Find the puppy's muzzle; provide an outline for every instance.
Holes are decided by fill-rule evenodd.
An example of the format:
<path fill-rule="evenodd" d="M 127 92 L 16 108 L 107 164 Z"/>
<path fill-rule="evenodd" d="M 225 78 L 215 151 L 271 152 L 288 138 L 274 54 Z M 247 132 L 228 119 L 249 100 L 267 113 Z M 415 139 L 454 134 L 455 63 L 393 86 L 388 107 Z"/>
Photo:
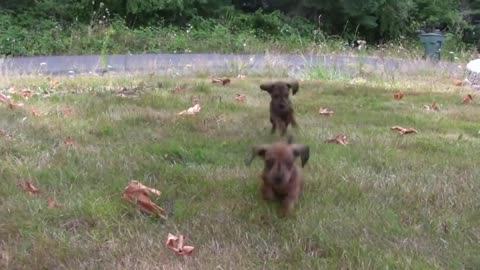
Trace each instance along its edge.
<path fill-rule="evenodd" d="M 276 108 L 278 112 L 284 113 L 288 112 L 290 107 L 288 103 L 287 102 L 281 103 L 277 104 Z"/>
<path fill-rule="evenodd" d="M 282 176 L 281 175 L 277 175 L 274 179 L 275 184 L 281 184 L 282 180 Z"/>

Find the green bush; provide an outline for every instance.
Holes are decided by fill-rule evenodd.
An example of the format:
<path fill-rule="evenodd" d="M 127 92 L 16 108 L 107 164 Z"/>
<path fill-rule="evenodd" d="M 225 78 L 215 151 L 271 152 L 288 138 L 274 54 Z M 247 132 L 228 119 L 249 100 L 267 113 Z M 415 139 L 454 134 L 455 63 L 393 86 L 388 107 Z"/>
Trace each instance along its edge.
<path fill-rule="evenodd" d="M 285 0 L 278 1 L 228 0 L 103 0 L 3 0 L 1 5 L 0 22 L 0 55 L 24 55 L 135 53 L 178 53 L 182 52 L 259 53 L 269 50 L 282 52 L 341 51 L 355 39 L 366 39 L 369 45 L 392 43 L 414 43 L 418 41 L 415 31 L 419 29 L 429 30 L 439 26 L 448 29 L 450 49 L 471 50 L 461 40 L 464 29 L 471 29 L 471 21 L 480 15 L 479 8 L 474 0 L 467 0 L 461 5 L 455 0 L 305 0 L 301 1 Z"/>

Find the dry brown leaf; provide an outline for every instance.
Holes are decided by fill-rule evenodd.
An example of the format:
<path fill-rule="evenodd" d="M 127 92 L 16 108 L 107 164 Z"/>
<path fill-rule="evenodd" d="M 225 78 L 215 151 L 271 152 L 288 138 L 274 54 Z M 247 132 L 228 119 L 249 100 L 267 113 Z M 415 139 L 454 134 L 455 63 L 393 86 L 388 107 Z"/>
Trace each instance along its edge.
<path fill-rule="evenodd" d="M 334 114 L 334 111 L 332 110 L 330 110 L 326 108 L 320 108 L 318 113 L 321 115 L 323 115 L 330 116 Z"/>
<path fill-rule="evenodd" d="M 200 112 L 201 111 L 201 107 L 200 104 L 195 104 L 194 106 L 189 108 L 190 109 L 184 110 L 178 113 L 178 115 L 194 115 Z"/>
<path fill-rule="evenodd" d="M 402 92 L 398 92 L 394 94 L 394 98 L 397 100 L 400 100 L 404 97 L 404 93 Z"/>
<path fill-rule="evenodd" d="M 246 96 L 242 94 L 236 94 L 235 98 L 234 98 L 236 102 L 241 103 L 245 103 L 246 101 Z"/>
<path fill-rule="evenodd" d="M 161 191 L 151 188 L 145 186 L 136 180 L 132 180 L 129 185 L 125 189 L 122 198 L 127 201 L 136 203 L 140 210 L 146 213 L 151 215 L 156 214 L 165 219 L 166 219 L 165 215 L 165 210 L 156 204 L 150 199 L 150 195 L 154 195 L 161 196 Z"/>
<path fill-rule="evenodd" d="M 68 107 L 64 107 L 62 110 L 62 113 L 66 116 L 73 114 L 73 110 L 72 108 L 67 106 Z"/>
<path fill-rule="evenodd" d="M 12 138 L 12 135 L 10 134 L 6 131 L 2 129 L 0 129 L 0 137 Z"/>
<path fill-rule="evenodd" d="M 65 139 L 64 143 L 67 145 L 73 145 L 74 143 L 73 138 L 72 140 L 71 136 L 69 136 Z"/>
<path fill-rule="evenodd" d="M 23 89 L 20 93 L 21 96 L 26 100 L 27 100 L 32 96 L 33 92 L 29 89 Z"/>
<path fill-rule="evenodd" d="M 459 87 L 462 86 L 463 86 L 463 81 L 457 79 L 455 80 L 454 81 L 454 85 Z"/>
<path fill-rule="evenodd" d="M 37 110 L 33 109 L 30 110 L 30 111 L 33 117 L 34 116 L 40 116 L 40 114 Z"/>
<path fill-rule="evenodd" d="M 60 83 L 58 81 L 54 80 L 49 77 L 47 78 L 49 81 L 49 85 L 51 89 L 54 89 L 60 85 Z"/>
<path fill-rule="evenodd" d="M 228 78 L 212 78 L 212 83 L 220 83 L 224 86 L 230 83 L 232 81 Z"/>
<path fill-rule="evenodd" d="M 7 96 L 3 94 L 0 93 L 0 102 L 2 103 L 9 104 L 11 103 L 11 99 Z"/>
<path fill-rule="evenodd" d="M 200 97 L 198 96 L 192 96 L 191 98 L 192 106 L 198 104 L 200 104 Z"/>
<path fill-rule="evenodd" d="M 47 202 L 48 208 L 63 208 L 64 206 L 60 204 L 57 203 L 54 199 L 50 198 L 48 198 Z"/>
<path fill-rule="evenodd" d="M 469 104 L 472 100 L 473 102 L 473 96 L 470 94 L 468 94 L 463 100 L 463 104 Z"/>
<path fill-rule="evenodd" d="M 344 145 L 348 145 L 349 143 L 348 139 L 347 139 L 346 135 L 340 134 L 333 138 L 327 139 L 326 142 L 329 143 L 334 143 Z"/>
<path fill-rule="evenodd" d="M 136 90 L 130 90 L 125 87 L 123 87 L 122 90 L 118 91 L 116 95 L 119 97 L 128 98 L 134 97 L 138 97 Z"/>
<path fill-rule="evenodd" d="M 405 128 L 398 126 L 394 126 L 390 128 L 392 129 L 391 130 L 397 131 L 398 133 L 403 135 L 410 134 L 414 134 L 418 133 L 415 129 L 411 128 Z"/>
<path fill-rule="evenodd" d="M 191 256 L 193 253 L 194 247 L 192 246 L 184 246 L 185 238 L 183 235 L 179 235 L 178 237 L 170 233 L 169 233 L 167 238 L 166 247 L 174 251 L 176 255 L 182 255 Z"/>
<path fill-rule="evenodd" d="M 17 104 L 13 103 L 10 103 L 9 106 L 10 109 L 13 110 L 24 106 L 24 104 L 22 103 L 15 103 Z"/>
<path fill-rule="evenodd" d="M 185 93 L 186 90 L 185 89 L 180 87 L 176 87 L 173 91 L 173 92 L 178 94 L 183 93 Z"/>
<path fill-rule="evenodd" d="M 7 104 L 10 109 L 13 110 L 20 107 L 22 107 L 25 105 L 22 103 L 14 103 L 12 99 L 6 95 L 0 94 L 0 102 L 3 103 Z"/>
<path fill-rule="evenodd" d="M 16 186 L 25 191 L 29 194 L 32 195 L 40 193 L 40 190 L 31 183 L 31 181 L 27 181 L 29 180 L 23 182 L 17 183 L 17 185 Z"/>
<path fill-rule="evenodd" d="M 434 110 L 438 111 L 439 110 L 439 106 L 435 103 L 437 102 L 433 102 L 432 105 L 425 105 L 424 106 L 423 105 L 424 109 L 431 111 L 429 110 Z"/>

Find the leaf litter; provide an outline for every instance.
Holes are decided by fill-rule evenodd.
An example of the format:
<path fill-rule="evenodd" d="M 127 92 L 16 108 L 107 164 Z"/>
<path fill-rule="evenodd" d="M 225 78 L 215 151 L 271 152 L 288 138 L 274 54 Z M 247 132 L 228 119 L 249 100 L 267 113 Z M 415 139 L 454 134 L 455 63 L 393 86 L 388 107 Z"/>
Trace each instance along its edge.
<path fill-rule="evenodd" d="M 122 199 L 134 203 L 136 203 L 139 210 L 150 215 L 156 214 L 157 215 L 164 219 L 166 219 L 165 213 L 166 211 L 151 200 L 150 196 L 155 195 L 158 197 L 162 194 L 159 190 L 148 187 L 142 184 L 136 180 L 131 180 L 130 184 L 126 187 L 123 193 Z"/>

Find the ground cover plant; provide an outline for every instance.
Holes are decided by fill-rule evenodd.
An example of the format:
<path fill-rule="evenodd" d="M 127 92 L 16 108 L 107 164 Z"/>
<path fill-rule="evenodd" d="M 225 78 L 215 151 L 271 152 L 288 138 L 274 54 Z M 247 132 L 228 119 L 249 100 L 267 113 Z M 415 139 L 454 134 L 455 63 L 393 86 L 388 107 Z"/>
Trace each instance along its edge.
<path fill-rule="evenodd" d="M 261 200 L 258 188 L 262 162 L 256 161 L 246 168 L 244 160 L 253 144 L 271 142 L 279 138 L 269 134 L 268 107 L 269 97 L 259 89 L 259 83 L 275 79 L 271 76 L 232 77 L 229 83 L 204 77 L 172 78 L 154 76 L 53 78 L 40 77 L 2 78 L 0 88 L 13 99 L 0 104 L 0 267 L 8 269 L 383 269 L 478 269 L 480 265 L 480 222 L 478 192 L 480 171 L 476 157 L 480 143 L 479 125 L 480 109 L 477 97 L 466 88 L 455 86 L 452 79 L 425 78 L 394 81 L 355 79 L 317 80 L 314 75 L 300 83 L 300 91 L 292 99 L 300 129 L 291 131 L 296 141 L 310 146 L 311 156 L 304 170 L 306 190 L 295 210 L 295 216 L 285 219 L 278 217 L 278 206 Z M 162 193 L 151 200 L 166 211 L 166 219 L 141 214 L 135 205 L 122 199 L 123 192 L 133 179 Z M 179 256 L 165 244 L 179 235 L 186 236 L 185 245 L 194 248 L 191 256 Z M 30 194 L 17 185 L 29 180 L 41 192 Z M 396 126 L 415 129 L 417 133 L 404 133 L 390 129 Z M 200 110 L 178 115 L 195 104 L 200 104 Z M 471 102 L 463 103 L 468 94 L 472 94 Z"/>

